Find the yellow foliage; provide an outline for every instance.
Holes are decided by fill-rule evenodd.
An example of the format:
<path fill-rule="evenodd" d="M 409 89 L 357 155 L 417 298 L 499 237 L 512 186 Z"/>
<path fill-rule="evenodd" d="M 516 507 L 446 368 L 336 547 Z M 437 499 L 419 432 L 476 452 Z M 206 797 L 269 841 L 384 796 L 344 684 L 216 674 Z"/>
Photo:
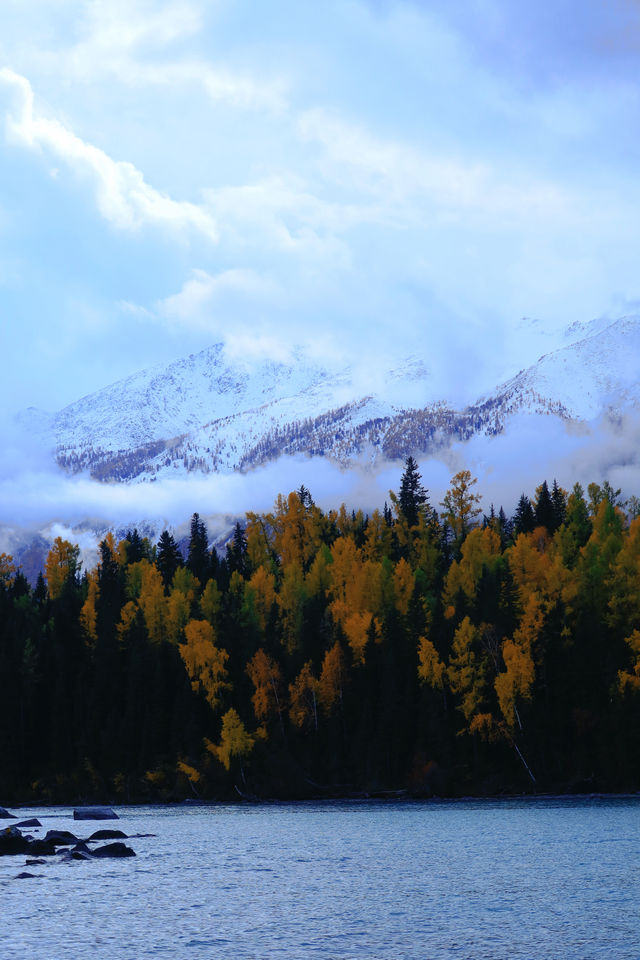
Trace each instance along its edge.
<path fill-rule="evenodd" d="M 96 604 L 99 594 L 98 580 L 96 571 L 91 571 L 88 575 L 88 590 L 87 597 L 81 609 L 80 616 L 80 622 L 87 636 L 94 642 L 97 638 L 97 621 Z"/>
<path fill-rule="evenodd" d="M 346 670 L 343 651 L 339 641 L 337 641 L 325 654 L 318 686 L 318 700 L 327 714 L 331 713 L 337 703 L 342 703 L 343 691 L 346 678 Z"/>
<path fill-rule="evenodd" d="M 179 566 L 175 571 L 171 586 L 172 590 L 180 591 L 187 599 L 190 605 L 194 603 L 200 590 L 200 582 L 196 576 L 185 566 Z"/>
<path fill-rule="evenodd" d="M 549 583 L 549 575 L 551 563 L 551 556 L 549 552 L 550 540 L 549 535 L 545 528 L 540 527 L 529 533 L 521 533 L 517 538 L 514 544 L 506 552 L 509 566 L 520 595 L 521 603 L 526 603 L 527 597 L 534 591 L 541 595 L 546 593 Z"/>
<path fill-rule="evenodd" d="M 504 732 L 496 722 L 494 717 L 489 713 L 479 713 L 474 716 L 469 725 L 469 733 L 478 733 L 482 740 L 491 741 L 499 740 L 503 736 Z"/>
<path fill-rule="evenodd" d="M 365 539 L 365 543 L 363 547 L 363 555 L 366 560 L 373 561 L 380 561 L 386 556 L 390 556 L 392 549 L 392 531 L 390 526 L 386 522 L 383 515 L 376 509 L 370 517 L 366 530 Z"/>
<path fill-rule="evenodd" d="M 501 712 L 509 728 L 512 729 L 519 720 L 517 710 L 518 699 L 529 700 L 532 695 L 532 688 L 535 677 L 535 668 L 533 658 L 533 645 L 537 640 L 542 629 L 543 619 L 541 600 L 536 594 L 531 594 L 527 599 L 524 613 L 521 622 L 512 639 L 507 638 L 502 645 L 502 656 L 506 670 L 499 672 L 495 680 L 495 687 Z"/>
<path fill-rule="evenodd" d="M 309 660 L 303 667 L 295 681 L 289 685 L 289 716 L 294 725 L 301 728 L 312 721 L 317 730 L 317 698 L 318 680 L 312 672 L 312 664 Z"/>
<path fill-rule="evenodd" d="M 483 529 L 479 528 L 470 531 L 462 545 L 460 560 L 452 563 L 445 582 L 444 599 L 445 604 L 451 605 L 459 591 L 463 592 L 471 601 L 474 597 L 484 568 L 494 569 L 501 556 L 500 538 L 494 529 L 489 526 Z"/>
<path fill-rule="evenodd" d="M 249 662 L 247 666 L 247 672 L 255 688 L 252 700 L 255 715 L 258 720 L 267 719 L 280 713 L 280 689 L 282 681 L 282 672 L 276 661 L 260 648 Z"/>
<path fill-rule="evenodd" d="M 308 595 L 311 597 L 323 597 L 328 593 L 331 583 L 331 573 L 332 557 L 327 547 L 323 546 L 318 551 L 305 578 L 305 583 Z"/>
<path fill-rule="evenodd" d="M 78 568 L 79 547 L 57 536 L 48 554 L 45 565 L 45 573 L 50 597 L 55 600 L 60 596 L 65 582 L 68 577 L 75 576 Z"/>
<path fill-rule="evenodd" d="M 223 716 L 220 745 L 216 745 L 207 740 L 206 747 L 224 766 L 229 771 L 232 758 L 236 757 L 241 759 L 250 755 L 256 739 L 249 734 L 236 710 L 232 708 Z"/>
<path fill-rule="evenodd" d="M 132 601 L 128 601 L 121 610 L 121 616 L 120 621 L 117 625 L 117 630 L 121 643 L 125 640 L 128 632 L 135 620 L 137 614 L 138 608 L 137 604 Z"/>
<path fill-rule="evenodd" d="M 155 786 L 159 786 L 166 781 L 166 772 L 161 769 L 152 770 L 145 772 L 145 779 L 150 783 Z"/>
<path fill-rule="evenodd" d="M 469 470 L 461 470 L 451 480 L 451 486 L 445 495 L 442 505 L 445 509 L 444 515 L 452 529 L 456 538 L 460 538 L 466 535 L 473 525 L 481 511 L 478 505 L 481 499 L 479 495 L 471 492 L 471 488 L 477 483 L 477 478 L 473 478 Z"/>
<path fill-rule="evenodd" d="M 180 590 L 174 587 L 166 601 L 165 609 L 166 637 L 171 643 L 177 643 L 181 640 L 183 631 L 187 624 L 190 618 L 192 604 L 187 595 Z"/>
<path fill-rule="evenodd" d="M 640 693 L 640 630 L 634 630 L 630 636 L 626 638 L 625 642 L 629 647 L 633 656 L 632 672 L 622 670 L 618 672 L 618 686 L 620 693 Z"/>
<path fill-rule="evenodd" d="M 177 764 L 177 770 L 185 776 L 193 784 L 199 783 L 201 779 L 201 775 L 197 769 L 180 759 Z"/>
<path fill-rule="evenodd" d="M 202 692 L 213 710 L 219 709 L 224 694 L 230 689 L 226 665 L 229 656 L 226 651 L 215 646 L 213 629 L 207 620 L 190 620 L 184 628 L 185 643 L 179 644 L 178 649 L 182 658 L 194 692 Z"/>
<path fill-rule="evenodd" d="M 415 583 L 414 575 L 409 565 L 402 556 L 395 566 L 393 580 L 395 599 L 395 606 L 399 613 L 405 616 L 408 614 L 410 602 L 412 597 Z"/>
<path fill-rule="evenodd" d="M 261 565 L 252 576 L 249 581 L 248 585 L 254 594 L 254 604 L 256 613 L 262 630 L 264 631 L 273 606 L 276 600 L 275 575 Z"/>
<path fill-rule="evenodd" d="M 291 560 L 284 568 L 284 574 L 277 598 L 277 602 L 282 616 L 284 637 L 288 651 L 292 652 L 298 645 L 301 637 L 304 603 L 306 599 L 306 589 L 305 580 L 302 569 L 299 563 Z"/>
<path fill-rule="evenodd" d="M 16 568 L 12 556 L 5 553 L 0 553 L 0 584 L 7 585 L 16 572 Z"/>
<path fill-rule="evenodd" d="M 375 621 L 372 614 L 368 612 L 354 612 L 347 616 L 343 622 L 343 629 L 353 653 L 353 659 L 354 663 L 362 664 L 365 660 L 365 650 L 367 642 L 369 638 L 369 632 L 373 623 L 377 633 L 380 633 L 381 625 Z"/>
<path fill-rule="evenodd" d="M 468 724 L 474 714 L 478 713 L 485 696 L 486 670 L 484 663 L 477 653 L 475 647 L 478 637 L 478 632 L 471 622 L 469 617 L 465 617 L 455 632 L 447 673 L 451 689 L 460 699 L 460 708 Z"/>
<path fill-rule="evenodd" d="M 256 570 L 262 566 L 268 566 L 272 564 L 275 551 L 272 532 L 268 529 L 262 516 L 252 512 L 246 513 L 247 524 L 245 530 L 245 536 L 247 544 L 247 554 L 250 568 Z"/>
<path fill-rule="evenodd" d="M 443 689 L 447 675 L 446 666 L 440 659 L 437 651 L 433 643 L 427 637 L 423 636 L 419 638 L 418 647 L 418 657 L 419 661 L 418 672 L 419 678 L 430 686 L 437 689 Z"/>
<path fill-rule="evenodd" d="M 206 585 L 200 600 L 200 606 L 203 617 L 214 627 L 216 626 L 221 607 L 221 594 L 215 580 L 211 578 Z"/>
<path fill-rule="evenodd" d="M 124 566 L 126 563 L 126 552 L 127 542 L 123 540 L 116 543 L 114 535 L 112 531 L 109 531 L 106 535 L 103 542 L 105 543 L 109 550 L 114 561 L 120 566 Z"/>
<path fill-rule="evenodd" d="M 140 590 L 138 603 L 143 613 L 148 635 L 151 642 L 160 643 L 166 638 L 166 616 L 167 606 L 162 577 L 156 567 L 144 560 L 134 566 L 139 566 L 140 578 Z"/>

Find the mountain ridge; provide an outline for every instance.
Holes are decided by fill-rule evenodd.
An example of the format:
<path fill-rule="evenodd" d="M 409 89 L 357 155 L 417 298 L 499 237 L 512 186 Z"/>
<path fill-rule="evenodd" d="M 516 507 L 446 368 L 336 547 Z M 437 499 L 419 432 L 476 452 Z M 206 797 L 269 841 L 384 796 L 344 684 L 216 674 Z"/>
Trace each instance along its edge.
<path fill-rule="evenodd" d="M 78 400 L 40 422 L 59 466 L 71 473 L 87 472 L 99 481 L 139 482 L 194 472 L 208 473 L 248 470 L 287 454 L 327 457 L 345 467 L 362 460 L 401 459 L 409 454 L 428 454 L 480 434 L 489 437 L 503 433 L 516 413 L 543 414 L 565 421 L 588 422 L 602 414 L 640 407 L 640 317 L 628 315 L 601 327 L 584 324 L 587 335 L 546 354 L 461 410 L 434 396 L 428 369 L 415 355 L 366 379 L 349 367 L 331 371 L 294 349 L 289 363 L 267 359 L 257 364 L 229 360 L 221 343 L 173 362 L 143 370 Z M 25 422 L 38 420 L 38 412 L 31 409 L 22 413 Z"/>

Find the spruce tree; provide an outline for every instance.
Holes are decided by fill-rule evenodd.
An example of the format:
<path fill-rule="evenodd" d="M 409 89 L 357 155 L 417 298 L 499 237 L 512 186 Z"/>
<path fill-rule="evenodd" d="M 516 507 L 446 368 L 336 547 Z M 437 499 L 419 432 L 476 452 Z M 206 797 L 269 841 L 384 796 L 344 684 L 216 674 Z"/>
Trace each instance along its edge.
<path fill-rule="evenodd" d="M 402 474 L 399 495 L 399 505 L 409 527 L 417 526 L 418 522 L 420 509 L 428 502 L 428 492 L 421 483 L 421 475 L 418 471 L 418 465 L 412 456 L 408 456 L 405 462 L 405 470 Z"/>
<path fill-rule="evenodd" d="M 551 534 L 555 529 L 555 523 L 554 508 L 553 504 L 546 480 L 545 480 L 537 491 L 537 496 L 535 508 L 535 518 L 536 526 L 540 526 L 545 527 Z"/>
<path fill-rule="evenodd" d="M 208 550 L 208 535 L 206 524 L 200 520 L 198 513 L 194 513 L 191 520 L 189 547 L 188 548 L 187 566 L 203 586 L 208 576 L 210 565 L 210 558 Z"/>
<path fill-rule="evenodd" d="M 173 577 L 178 567 L 183 565 L 183 559 L 178 546 L 173 536 L 166 529 L 161 535 L 158 544 L 156 565 L 162 576 L 165 589 L 168 589 L 173 579 Z"/>
<path fill-rule="evenodd" d="M 531 502 L 526 494 L 522 493 L 517 505 L 513 520 L 513 527 L 514 537 L 522 533 L 529 533 L 535 528 L 536 520 Z"/>

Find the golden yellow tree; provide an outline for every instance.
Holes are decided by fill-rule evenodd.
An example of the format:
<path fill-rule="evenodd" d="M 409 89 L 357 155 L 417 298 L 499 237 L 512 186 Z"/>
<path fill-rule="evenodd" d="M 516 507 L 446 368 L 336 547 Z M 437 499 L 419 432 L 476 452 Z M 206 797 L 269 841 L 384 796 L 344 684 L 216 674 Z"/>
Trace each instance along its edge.
<path fill-rule="evenodd" d="M 97 638 L 97 616 L 96 605 L 99 594 L 98 578 L 97 571 L 91 570 L 87 576 L 87 596 L 80 613 L 80 622 L 86 635 L 90 641 L 95 642 Z"/>
<path fill-rule="evenodd" d="M 213 711 L 219 709 L 224 696 L 230 689 L 226 665 L 229 657 L 226 651 L 216 646 L 213 628 L 206 620 L 190 620 L 184 628 L 185 642 L 178 645 L 178 649 L 182 658 L 194 692 L 202 692 Z"/>
<path fill-rule="evenodd" d="M 248 588 L 254 593 L 254 608 L 256 612 L 261 629 L 264 632 L 276 600 L 276 583 L 274 574 L 264 566 L 260 566 L 251 577 L 248 583 Z"/>
<path fill-rule="evenodd" d="M 162 643 L 166 638 L 166 620 L 167 606 L 162 576 L 156 567 L 143 560 L 140 563 L 140 590 L 138 603 L 142 611 L 149 638 L 153 643 Z"/>
<path fill-rule="evenodd" d="M 438 653 L 432 641 L 426 636 L 420 636 L 418 643 L 418 675 L 421 681 L 434 689 L 443 690 L 447 677 L 447 671 L 446 666 L 440 658 Z"/>
<path fill-rule="evenodd" d="M 317 731 L 318 725 L 317 702 L 318 680 L 313 673 L 311 661 L 307 661 L 295 681 L 289 685 L 289 716 L 294 725 L 301 728 L 312 724 Z"/>
<path fill-rule="evenodd" d="M 318 700 L 327 714 L 331 714 L 337 703 L 342 708 L 344 688 L 346 680 L 346 667 L 344 655 L 340 642 L 336 642 L 325 654 L 318 685 Z"/>
<path fill-rule="evenodd" d="M 533 649 L 539 637 L 543 623 L 542 602 L 536 594 L 532 592 L 527 599 L 524 613 L 519 626 L 514 632 L 513 638 L 507 638 L 502 645 L 502 653 L 505 669 L 499 672 L 495 679 L 495 687 L 501 712 L 510 731 L 517 725 L 522 731 L 522 725 L 518 709 L 518 701 L 531 699 L 535 673 Z"/>
<path fill-rule="evenodd" d="M 485 660 L 478 649 L 479 641 L 479 631 L 472 623 L 469 617 L 465 617 L 455 632 L 447 672 L 450 687 L 458 699 L 458 704 L 470 730 L 474 718 L 482 713 L 486 695 L 487 671 Z"/>
<path fill-rule="evenodd" d="M 7 586 L 16 572 L 14 561 L 12 556 L 5 553 L 0 553 L 0 585 Z"/>
<path fill-rule="evenodd" d="M 254 686 L 252 701 L 255 715 L 258 720 L 267 720 L 277 715 L 282 727 L 282 671 L 276 661 L 260 648 L 249 662 L 247 666 L 247 673 Z"/>
<path fill-rule="evenodd" d="M 50 597 L 55 600 L 59 597 L 68 578 L 75 577 L 79 570 L 79 547 L 57 536 L 48 554 L 45 565 L 45 573 Z"/>
<path fill-rule="evenodd" d="M 225 769 L 229 772 L 233 758 L 243 759 L 249 756 L 254 746 L 255 738 L 248 733 L 244 724 L 236 710 L 232 708 L 223 715 L 220 744 L 217 745 L 209 741 L 205 741 L 207 749 L 224 765 Z"/>
<path fill-rule="evenodd" d="M 479 505 L 481 497 L 471 490 L 477 482 L 477 478 L 473 478 L 469 470 L 462 470 L 455 474 L 451 480 L 451 485 L 442 502 L 444 509 L 444 516 L 453 531 L 456 540 L 462 540 L 472 528 L 481 511 Z"/>

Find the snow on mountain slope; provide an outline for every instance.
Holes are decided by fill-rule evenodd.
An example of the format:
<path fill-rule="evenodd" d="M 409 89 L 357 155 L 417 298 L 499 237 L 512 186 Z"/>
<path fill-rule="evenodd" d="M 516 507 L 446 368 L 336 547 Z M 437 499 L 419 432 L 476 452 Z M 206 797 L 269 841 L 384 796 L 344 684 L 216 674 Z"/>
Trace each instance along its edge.
<path fill-rule="evenodd" d="M 396 460 L 410 453 L 434 453 L 454 442 L 465 442 L 475 435 L 495 436 L 507 430 L 511 418 L 519 413 L 546 414 L 565 420 L 591 421 L 604 412 L 620 412 L 640 405 L 640 317 L 625 317 L 603 328 L 601 323 L 586 325 L 588 335 L 541 357 L 537 362 L 463 410 L 455 410 L 432 395 L 429 373 L 415 356 L 385 370 L 344 369 L 330 372 L 296 352 L 289 363 L 265 361 L 253 366 L 226 359 L 222 344 L 165 366 L 141 372 L 82 399 L 56 414 L 50 421 L 49 445 L 56 447 L 58 464 L 70 472 L 88 472 L 97 479 L 108 481 L 152 480 L 197 471 L 204 473 L 250 469 L 286 454 L 324 456 L 344 465 L 385 457 Z"/>
<path fill-rule="evenodd" d="M 401 408 L 400 402 L 424 403 L 429 397 L 429 375 L 423 363 L 415 357 L 369 377 L 349 367 L 333 373 L 308 360 L 301 352 L 293 352 L 291 364 L 270 361 L 249 365 L 240 361 L 228 362 L 222 345 L 218 345 L 167 366 L 143 371 L 73 403 L 52 418 L 51 427 L 59 465 L 72 472 L 90 471 L 94 477 L 105 480 L 142 478 L 147 479 L 179 470 L 230 470 L 252 465 L 251 451 L 258 447 L 266 436 L 288 429 L 291 425 L 346 406 L 363 407 L 362 391 L 375 385 L 378 395 L 368 399 L 367 417 L 391 417 Z"/>
<path fill-rule="evenodd" d="M 624 317 L 573 344 L 545 355 L 535 364 L 500 386 L 496 392 L 498 397 L 507 399 L 511 405 L 520 409 L 530 406 L 535 399 L 538 404 L 563 408 L 562 416 L 588 421 L 607 411 L 618 413 L 626 408 L 640 404 L 640 317 Z"/>
<path fill-rule="evenodd" d="M 63 449 L 85 444 L 111 451 L 127 449 L 183 433 L 213 419 L 231 415 L 242 409 L 252 408 L 280 396 L 295 395 L 326 376 L 326 372 L 297 355 L 291 365 L 267 361 L 255 367 L 227 363 L 222 343 L 196 354 L 176 361 L 165 367 L 159 366 L 142 371 L 79 400 L 62 410 L 54 417 L 53 428 L 58 445 Z"/>

